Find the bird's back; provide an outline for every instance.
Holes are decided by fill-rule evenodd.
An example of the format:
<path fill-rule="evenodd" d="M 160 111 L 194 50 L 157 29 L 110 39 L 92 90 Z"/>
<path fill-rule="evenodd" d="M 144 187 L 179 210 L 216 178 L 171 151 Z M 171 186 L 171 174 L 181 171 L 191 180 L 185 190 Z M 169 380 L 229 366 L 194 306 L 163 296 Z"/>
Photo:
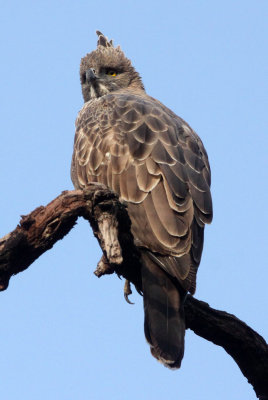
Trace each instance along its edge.
<path fill-rule="evenodd" d="M 212 205 L 210 193 L 210 170 L 206 152 L 201 141 L 188 124 L 159 102 L 140 91 L 121 90 L 86 103 L 79 114 L 76 123 L 76 134 L 73 158 L 72 177 L 75 187 L 82 188 L 89 182 L 94 181 L 103 183 L 119 194 L 120 198 L 128 203 L 128 210 L 132 224 L 132 231 L 137 245 L 149 250 L 153 259 L 172 276 L 176 277 L 184 289 L 194 292 L 196 272 L 200 261 L 203 244 L 203 231 L 205 222 L 210 222 L 212 217 Z"/>

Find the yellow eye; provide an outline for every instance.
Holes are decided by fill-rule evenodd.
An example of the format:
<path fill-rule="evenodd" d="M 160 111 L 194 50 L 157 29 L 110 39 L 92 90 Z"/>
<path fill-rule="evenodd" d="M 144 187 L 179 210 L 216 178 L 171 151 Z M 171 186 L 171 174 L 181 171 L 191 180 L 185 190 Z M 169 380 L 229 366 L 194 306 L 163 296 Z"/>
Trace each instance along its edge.
<path fill-rule="evenodd" d="M 112 70 L 109 70 L 105 73 L 110 76 L 115 76 L 113 77 L 117 76 L 117 75 L 116 71 Z"/>

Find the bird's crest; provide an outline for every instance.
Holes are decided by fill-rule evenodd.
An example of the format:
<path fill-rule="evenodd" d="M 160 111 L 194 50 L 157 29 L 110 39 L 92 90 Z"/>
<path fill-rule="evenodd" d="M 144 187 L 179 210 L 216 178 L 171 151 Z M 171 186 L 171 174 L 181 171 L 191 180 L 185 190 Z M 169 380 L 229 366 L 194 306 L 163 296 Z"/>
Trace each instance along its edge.
<path fill-rule="evenodd" d="M 97 30 L 96 32 L 98 36 L 97 47 L 102 46 L 107 48 L 111 47 L 115 47 L 113 45 L 113 40 L 110 40 L 99 31 Z"/>

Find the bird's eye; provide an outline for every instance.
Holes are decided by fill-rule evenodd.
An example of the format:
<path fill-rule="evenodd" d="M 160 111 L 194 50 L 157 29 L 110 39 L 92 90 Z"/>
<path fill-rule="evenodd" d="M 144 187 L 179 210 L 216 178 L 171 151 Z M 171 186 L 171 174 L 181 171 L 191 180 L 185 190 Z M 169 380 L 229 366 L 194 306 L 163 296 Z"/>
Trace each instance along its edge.
<path fill-rule="evenodd" d="M 114 70 L 107 70 L 106 73 L 107 75 L 115 77 L 116 75 L 117 77 L 117 72 Z"/>

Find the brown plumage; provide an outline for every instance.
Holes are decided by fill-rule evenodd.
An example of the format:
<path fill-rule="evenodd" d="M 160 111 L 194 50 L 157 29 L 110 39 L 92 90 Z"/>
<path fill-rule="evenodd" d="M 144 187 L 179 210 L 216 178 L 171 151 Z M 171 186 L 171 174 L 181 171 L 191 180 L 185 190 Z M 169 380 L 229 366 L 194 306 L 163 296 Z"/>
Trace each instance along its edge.
<path fill-rule="evenodd" d="M 166 366 L 177 369 L 180 365 L 183 355 L 185 326 L 183 312 L 183 299 L 187 291 L 194 294 L 196 283 L 196 275 L 202 253 L 204 224 L 212 221 L 212 204 L 210 190 L 210 169 L 207 154 L 200 139 L 188 124 L 157 100 L 147 95 L 139 75 L 119 47 L 114 47 L 103 34 L 97 31 L 99 37 L 97 49 L 81 60 L 80 75 L 83 95 L 85 103 L 77 118 L 71 175 L 75 188 L 83 188 L 90 182 L 102 182 L 119 194 L 120 198 L 127 203 L 136 245 L 140 247 L 143 261 L 142 276 L 145 317 L 145 334 L 153 355 Z"/>

